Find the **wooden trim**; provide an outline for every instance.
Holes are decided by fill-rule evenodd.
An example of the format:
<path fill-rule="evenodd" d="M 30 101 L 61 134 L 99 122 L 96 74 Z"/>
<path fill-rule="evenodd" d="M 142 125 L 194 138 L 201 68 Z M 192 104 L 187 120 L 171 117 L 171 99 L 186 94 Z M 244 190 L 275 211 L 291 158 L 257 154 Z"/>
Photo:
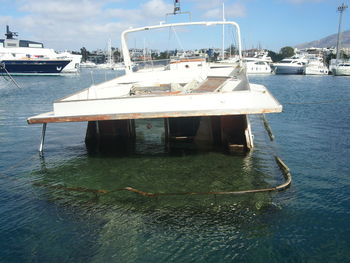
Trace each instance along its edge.
<path fill-rule="evenodd" d="M 194 117 L 203 116 L 235 115 L 253 114 L 270 113 L 275 113 L 283 111 L 281 107 L 271 109 L 267 110 L 260 110 L 256 109 L 248 110 L 244 109 L 233 111 L 222 110 L 202 111 L 175 112 L 158 112 L 136 113 L 109 114 L 90 115 L 74 116 L 54 116 L 52 112 L 35 116 L 27 119 L 28 124 L 52 123 L 67 122 L 79 122 L 107 120 L 137 119 L 162 118 Z"/>

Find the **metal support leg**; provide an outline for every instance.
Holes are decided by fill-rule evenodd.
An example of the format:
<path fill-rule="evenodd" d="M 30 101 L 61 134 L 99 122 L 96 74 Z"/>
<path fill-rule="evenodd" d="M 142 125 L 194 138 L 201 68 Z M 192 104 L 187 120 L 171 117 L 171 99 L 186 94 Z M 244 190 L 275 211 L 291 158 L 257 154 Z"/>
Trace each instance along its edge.
<path fill-rule="evenodd" d="M 42 130 L 41 140 L 39 148 L 39 152 L 42 153 L 43 153 L 43 149 L 45 137 L 47 123 L 43 123 Z"/>
<path fill-rule="evenodd" d="M 99 122 L 97 121 L 95 121 L 96 127 L 96 135 L 99 139 L 100 137 L 100 133 Z"/>

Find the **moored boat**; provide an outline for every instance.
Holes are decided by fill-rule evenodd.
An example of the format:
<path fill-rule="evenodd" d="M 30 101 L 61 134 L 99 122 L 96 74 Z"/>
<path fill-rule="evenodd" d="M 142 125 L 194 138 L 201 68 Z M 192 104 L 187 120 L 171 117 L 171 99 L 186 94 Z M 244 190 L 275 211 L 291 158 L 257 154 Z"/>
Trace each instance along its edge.
<path fill-rule="evenodd" d="M 332 73 L 336 76 L 350 76 L 350 62 L 345 62 L 337 64 L 335 68 L 334 67 Z"/>
<path fill-rule="evenodd" d="M 260 60 L 252 61 L 247 60 L 245 61 L 247 72 L 247 74 L 271 74 L 272 69 L 268 62 L 264 61 L 258 61 Z"/>
<path fill-rule="evenodd" d="M 43 75 L 48 75 L 57 74 L 61 73 L 64 68 L 70 63 L 70 60 L 48 59 L 2 59 L 0 62 L 0 74 L 23 75 L 34 75 L 38 74 Z"/>
<path fill-rule="evenodd" d="M 6 38 L 0 40 L 0 63 L 1 65 L 0 74 L 30 75 L 45 75 L 59 74 L 67 67 L 72 68 L 70 72 L 78 70 L 77 60 L 73 56 L 73 55 L 67 52 L 60 54 L 56 53 L 53 49 L 45 48 L 42 43 L 38 42 L 17 39 L 15 38 L 18 34 L 9 30 L 9 26 L 7 26 L 5 34 Z M 69 66 L 72 62 L 74 65 Z"/>
<path fill-rule="evenodd" d="M 295 56 L 290 58 L 286 58 L 278 62 L 271 65 L 272 71 L 276 74 L 303 74 L 306 66 L 307 60 L 303 58 L 295 57 Z"/>
<path fill-rule="evenodd" d="M 308 60 L 308 64 L 307 62 L 304 72 L 305 75 L 328 75 L 329 71 L 328 68 L 323 62 L 322 58 L 318 58 L 316 57 Z"/>

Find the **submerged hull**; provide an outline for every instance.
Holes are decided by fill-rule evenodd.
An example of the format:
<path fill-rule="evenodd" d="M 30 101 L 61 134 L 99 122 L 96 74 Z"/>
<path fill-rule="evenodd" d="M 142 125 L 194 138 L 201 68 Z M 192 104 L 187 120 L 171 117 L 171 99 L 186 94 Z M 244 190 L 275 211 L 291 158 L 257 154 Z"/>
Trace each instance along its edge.
<path fill-rule="evenodd" d="M 48 75 L 61 73 L 65 66 L 69 64 L 71 60 L 2 60 L 0 63 L 0 74 L 7 74 L 7 72 L 13 75 L 37 75 L 35 74 L 44 75 Z"/>

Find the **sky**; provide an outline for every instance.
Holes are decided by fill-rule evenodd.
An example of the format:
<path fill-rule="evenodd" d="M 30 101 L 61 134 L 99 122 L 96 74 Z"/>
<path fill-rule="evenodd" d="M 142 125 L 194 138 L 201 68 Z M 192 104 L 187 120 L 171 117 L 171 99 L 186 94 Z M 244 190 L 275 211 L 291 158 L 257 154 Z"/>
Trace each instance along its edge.
<path fill-rule="evenodd" d="M 78 51 L 81 47 L 85 47 L 89 50 L 106 49 L 110 38 L 114 47 L 120 47 L 120 34 L 123 30 L 133 27 L 156 25 L 161 21 L 176 22 L 184 22 L 189 20 L 189 15 L 183 14 L 175 17 L 171 16 L 166 17 L 167 13 L 173 12 L 173 0 L 142 0 L 138 1 L 130 0 L 0 0 L 0 30 L 5 34 L 6 25 L 9 25 L 11 30 L 19 33 L 20 39 L 42 42 L 47 47 L 61 51 L 65 50 Z M 291 46 L 319 39 L 338 32 L 339 14 L 336 8 L 345 2 L 349 7 L 343 14 L 343 31 L 350 28 L 350 0 L 180 0 L 181 12 L 191 12 L 191 21 L 209 21 L 222 20 L 222 7 L 224 2 L 226 20 L 237 22 L 241 26 L 242 44 L 244 49 L 259 47 L 278 52 L 283 46 Z M 219 32 L 214 37 L 214 32 L 209 32 L 199 37 L 199 32 L 192 33 L 178 31 L 174 32 L 166 32 L 162 35 L 156 35 L 151 38 L 142 37 L 129 38 L 129 46 L 140 47 L 148 46 L 159 49 L 171 49 L 174 41 L 177 46 L 187 49 L 211 47 L 220 47 L 221 36 Z M 233 35 L 226 29 L 226 42 L 233 41 Z"/>

